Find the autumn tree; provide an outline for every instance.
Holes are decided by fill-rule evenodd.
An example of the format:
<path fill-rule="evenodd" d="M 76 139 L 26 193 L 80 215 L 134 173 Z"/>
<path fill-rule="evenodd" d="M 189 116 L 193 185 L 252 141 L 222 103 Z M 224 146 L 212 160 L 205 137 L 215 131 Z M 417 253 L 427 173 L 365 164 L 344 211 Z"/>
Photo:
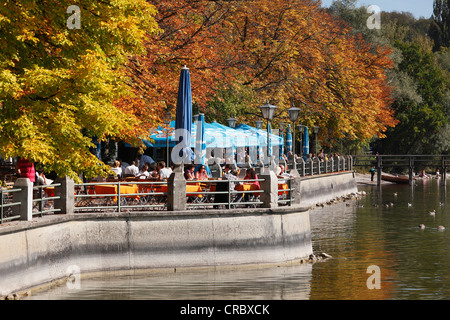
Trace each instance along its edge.
<path fill-rule="evenodd" d="M 135 134 L 139 136 L 146 135 L 159 126 L 164 125 L 162 116 L 168 109 L 174 117 L 178 86 L 181 67 L 185 65 L 190 69 L 194 109 L 207 112 L 202 108 L 218 88 L 220 80 L 230 75 L 229 68 L 233 68 L 234 59 L 232 45 L 221 36 L 224 21 L 234 7 L 226 1 L 194 1 L 190 0 L 172 1 L 164 1 L 149 1 L 157 10 L 156 21 L 161 30 L 157 35 L 147 38 L 145 42 L 146 53 L 142 55 L 136 55 L 130 58 L 127 74 L 131 77 L 130 85 L 135 93 L 135 97 L 127 97 L 116 102 L 118 106 L 135 114 L 137 119 L 135 127 Z M 232 81 L 231 76 L 227 81 Z"/>
<path fill-rule="evenodd" d="M 60 176 L 68 176 L 76 179 L 82 170 L 88 176 L 97 175 L 103 171 L 103 164 L 88 151 L 92 144 L 92 137 L 102 140 L 108 136 L 123 137 L 133 126 L 134 116 L 115 107 L 114 101 L 123 96 L 131 95 L 123 68 L 129 56 L 143 52 L 142 38 L 157 31 L 154 7 L 142 0 L 91 1 L 83 0 L 77 1 L 76 9 L 80 10 L 80 26 L 73 29 L 69 27 L 68 20 L 73 12 L 67 9 L 75 3 L 66 0 L 50 1 L 17 0 L 4 3 L 0 8 L 0 153 L 5 156 L 20 156 L 42 164 L 48 170 L 54 170 Z"/>
<path fill-rule="evenodd" d="M 323 128 L 321 135 L 325 143 L 346 136 L 356 139 L 366 140 L 375 135 L 382 136 L 387 127 L 395 125 L 392 111 L 389 106 L 389 87 L 387 86 L 385 70 L 393 65 L 388 56 L 390 51 L 380 47 L 373 50 L 362 38 L 353 36 L 348 28 L 321 8 L 316 1 L 299 0 L 293 1 L 246 1 L 238 4 L 226 26 L 233 28 L 222 33 L 235 45 L 236 55 L 240 57 L 247 73 L 241 73 L 240 86 L 251 89 L 259 99 L 259 105 L 248 106 L 252 113 L 259 113 L 257 107 L 268 99 L 285 111 L 293 105 L 305 106 L 299 120 L 306 125 L 318 125 Z M 249 118 L 241 117 L 243 121 Z"/>

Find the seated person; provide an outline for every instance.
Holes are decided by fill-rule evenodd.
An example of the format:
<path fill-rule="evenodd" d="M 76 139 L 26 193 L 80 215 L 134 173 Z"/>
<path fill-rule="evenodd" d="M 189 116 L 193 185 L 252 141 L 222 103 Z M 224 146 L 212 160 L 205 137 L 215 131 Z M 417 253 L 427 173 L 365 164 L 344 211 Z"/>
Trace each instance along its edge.
<path fill-rule="evenodd" d="M 164 161 L 160 161 L 157 166 L 158 176 L 158 180 L 161 180 L 168 179 L 172 173 L 172 171 L 171 169 L 166 167 L 166 165 Z"/>
<path fill-rule="evenodd" d="M 184 175 L 185 179 L 188 181 L 194 180 L 195 179 L 194 170 L 194 166 L 192 165 L 188 165 L 185 170 Z"/>
<path fill-rule="evenodd" d="M 53 180 L 46 178 L 45 174 L 43 169 L 39 169 L 37 172 L 37 181 L 36 181 L 38 185 L 49 185 L 53 183 Z"/>
<path fill-rule="evenodd" d="M 148 171 L 148 165 L 146 164 L 145 163 L 142 169 L 137 176 L 140 179 L 147 179 L 151 176 L 150 175 Z"/>
<path fill-rule="evenodd" d="M 280 165 L 277 171 L 277 177 L 280 179 L 288 179 L 293 178 L 293 175 L 289 174 L 290 173 L 285 172 L 285 168 L 284 165 Z M 278 183 L 282 183 L 284 184 L 288 182 L 285 180 L 283 180 Z"/>
<path fill-rule="evenodd" d="M 156 178 L 156 180 L 159 176 L 157 165 L 154 163 L 152 164 L 147 164 L 149 168 L 148 171 L 149 169 L 149 178 Z"/>
<path fill-rule="evenodd" d="M 244 180 L 254 180 L 258 179 L 258 177 L 254 169 L 253 168 L 249 168 L 246 173 L 246 177 L 245 175 Z M 252 182 L 247 182 L 244 184 L 251 184 L 256 185 L 259 190 L 260 188 L 260 186 L 259 181 L 250 181 Z"/>
<path fill-rule="evenodd" d="M 134 161 L 132 161 L 131 165 L 125 168 L 124 176 L 128 176 L 135 177 L 139 174 L 139 168 L 136 166 Z"/>
<path fill-rule="evenodd" d="M 208 180 L 208 176 L 207 174 L 205 165 L 201 165 L 199 169 L 195 174 L 195 179 L 200 180 Z"/>
<path fill-rule="evenodd" d="M 223 178 L 224 179 L 231 181 L 237 181 L 235 182 L 230 182 L 230 191 L 234 191 L 235 189 L 235 185 L 237 184 L 241 184 L 241 182 L 237 182 L 238 179 L 236 170 L 231 169 L 231 166 L 228 164 L 226 164 L 224 168 L 224 173 L 225 171 Z"/>
<path fill-rule="evenodd" d="M 246 173 L 246 175 L 244 178 L 244 180 L 254 180 L 258 179 L 258 177 L 254 169 L 253 168 L 249 168 Z M 250 185 L 255 185 L 257 190 L 260 190 L 260 186 L 259 181 L 251 181 L 244 184 Z M 244 198 L 244 202 L 248 202 L 250 199 L 250 197 L 251 193 L 245 193 Z M 246 206 L 249 207 L 249 205 Z"/>
<path fill-rule="evenodd" d="M 119 179 L 120 178 L 122 177 L 122 170 L 120 162 L 116 160 L 114 163 L 114 164 L 111 168 L 111 169 Z"/>

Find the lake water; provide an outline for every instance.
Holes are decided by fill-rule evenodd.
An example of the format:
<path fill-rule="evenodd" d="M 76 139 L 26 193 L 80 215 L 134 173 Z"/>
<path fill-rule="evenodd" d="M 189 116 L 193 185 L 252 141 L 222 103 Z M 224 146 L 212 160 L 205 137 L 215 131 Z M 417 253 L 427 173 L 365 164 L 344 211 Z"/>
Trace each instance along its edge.
<path fill-rule="evenodd" d="M 155 300 L 161 299 L 168 300 L 194 299 L 199 300 L 336 300 L 366 300 L 388 299 L 414 300 L 450 299 L 450 203 L 447 196 L 448 191 L 435 180 L 419 181 L 413 189 L 406 185 L 384 185 L 380 190 L 372 186 L 360 186 L 359 190 L 368 193 L 361 200 L 344 202 L 311 210 L 311 220 L 313 247 L 315 254 L 325 252 L 334 258 L 314 264 L 226 270 L 202 270 L 167 273 L 149 273 L 130 276 L 117 274 L 93 278 L 81 278 L 80 289 L 71 290 L 65 285 L 35 293 L 28 299 L 49 299 L 68 300 L 72 299 Z M 439 224 L 449 228 L 443 231 L 438 229 Z M 375 273 L 371 272 L 370 266 L 377 266 Z M 425 229 L 418 228 L 419 224 L 425 224 Z M 435 210 L 434 217 L 428 213 Z M 369 289 L 368 284 L 376 287 Z"/>

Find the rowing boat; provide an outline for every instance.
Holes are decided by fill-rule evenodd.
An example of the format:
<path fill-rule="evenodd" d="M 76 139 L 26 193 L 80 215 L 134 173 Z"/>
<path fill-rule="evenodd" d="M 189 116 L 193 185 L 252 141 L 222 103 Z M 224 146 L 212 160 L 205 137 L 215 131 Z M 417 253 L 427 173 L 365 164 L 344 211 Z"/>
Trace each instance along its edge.
<path fill-rule="evenodd" d="M 382 174 L 381 179 L 385 181 L 393 182 L 398 183 L 403 183 L 408 184 L 409 182 L 409 177 L 407 176 L 396 176 L 392 175 Z"/>

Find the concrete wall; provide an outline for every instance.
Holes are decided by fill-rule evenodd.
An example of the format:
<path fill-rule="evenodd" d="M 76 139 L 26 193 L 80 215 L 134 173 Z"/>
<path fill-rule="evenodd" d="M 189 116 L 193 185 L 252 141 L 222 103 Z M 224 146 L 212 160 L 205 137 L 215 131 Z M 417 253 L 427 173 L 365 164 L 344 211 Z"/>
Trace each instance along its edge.
<path fill-rule="evenodd" d="M 300 205 L 314 205 L 318 203 L 323 203 L 349 194 L 358 192 L 356 179 L 354 172 L 344 172 L 342 173 L 338 173 L 326 174 L 318 176 L 304 177 L 300 178 Z"/>
<path fill-rule="evenodd" d="M 75 266 L 83 273 L 99 271 L 128 270 L 147 268 L 166 268 L 274 263 L 290 261 L 309 256 L 312 252 L 309 211 L 303 208 L 284 208 L 276 209 L 264 209 L 203 212 L 183 212 L 137 213 L 109 215 L 96 214 L 64 215 L 42 218 L 32 222 L 21 222 L 14 226 L 0 228 L 0 295 L 6 295 L 69 276 L 70 266 Z"/>

